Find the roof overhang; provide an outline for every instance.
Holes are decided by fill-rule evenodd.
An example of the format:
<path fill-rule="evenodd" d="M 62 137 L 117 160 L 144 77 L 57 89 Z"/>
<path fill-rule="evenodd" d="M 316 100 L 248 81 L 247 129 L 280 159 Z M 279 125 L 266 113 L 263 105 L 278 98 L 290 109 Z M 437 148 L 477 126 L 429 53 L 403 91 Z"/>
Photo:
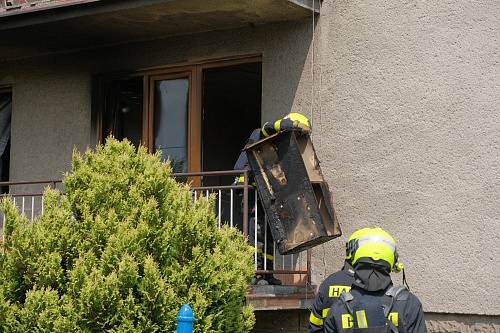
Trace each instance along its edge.
<path fill-rule="evenodd" d="M 84 49 L 129 42 L 216 30 L 236 28 L 251 25 L 259 25 L 274 22 L 305 19 L 318 12 L 320 0 L 122 0 L 118 1 L 112 0 L 52 0 L 43 5 L 0 11 L 0 61 L 53 53 L 77 49 Z"/>

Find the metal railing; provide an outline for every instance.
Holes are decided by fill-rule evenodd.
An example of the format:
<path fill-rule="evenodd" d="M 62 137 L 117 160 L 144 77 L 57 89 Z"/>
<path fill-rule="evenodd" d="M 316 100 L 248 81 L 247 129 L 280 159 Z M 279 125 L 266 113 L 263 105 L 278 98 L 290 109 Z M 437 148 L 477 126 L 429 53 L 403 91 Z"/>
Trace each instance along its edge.
<path fill-rule="evenodd" d="M 2 192 L 0 198 L 7 197 L 11 197 L 14 203 L 17 207 L 22 215 L 33 221 L 39 214 L 43 213 L 43 192 L 45 188 L 60 189 L 62 188 L 62 180 L 43 180 L 41 181 L 26 181 L 4 182 L 0 182 L 0 189 Z M 5 222 L 5 217 L 2 211 L 0 211 L 0 226 L 1 238 L 3 241 L 3 233 Z"/>
<path fill-rule="evenodd" d="M 208 199 L 212 195 L 215 199 L 215 214 L 217 218 L 217 225 L 220 229 L 224 225 L 240 229 L 254 248 L 254 262 L 256 273 L 260 275 L 272 274 L 281 280 L 287 285 L 304 285 L 310 281 L 310 255 L 309 251 L 293 255 L 280 255 L 277 250 L 277 246 L 272 240 L 266 216 L 260 204 L 257 190 L 248 183 L 248 170 L 232 170 L 230 171 L 217 171 L 182 173 L 173 174 L 174 177 L 181 181 L 188 181 L 191 185 L 193 201 Z M 32 221 L 43 212 L 43 190 L 48 187 L 64 191 L 61 180 L 43 180 L 36 181 L 0 182 L 0 188 L 4 193 L 0 197 L 10 196 L 21 213 L 23 215 Z M 3 230 L 6 222 L 4 214 L 0 210 L 0 232 L 3 240 Z M 236 176 L 244 175 L 244 184 L 236 184 L 232 182 Z"/>
<path fill-rule="evenodd" d="M 61 1 L 55 0 L 0 0 L 0 10 L 3 9 L 8 10 L 19 9 L 29 7 L 38 6 L 51 5 L 58 2 L 62 2 Z"/>

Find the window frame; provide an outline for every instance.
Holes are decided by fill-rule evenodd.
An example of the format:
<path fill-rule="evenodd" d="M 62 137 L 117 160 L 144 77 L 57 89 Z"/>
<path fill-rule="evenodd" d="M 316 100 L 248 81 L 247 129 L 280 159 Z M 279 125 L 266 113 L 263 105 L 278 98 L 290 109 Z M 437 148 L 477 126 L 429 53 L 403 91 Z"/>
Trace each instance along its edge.
<path fill-rule="evenodd" d="M 95 76 L 93 86 L 92 129 L 96 135 L 96 143 L 103 142 L 103 114 L 104 108 L 102 102 L 104 95 L 103 87 L 105 83 L 113 80 L 142 77 L 143 83 L 143 104 L 142 145 L 147 148 L 149 152 L 154 152 L 154 82 L 158 80 L 165 80 L 179 78 L 188 78 L 189 82 L 188 112 L 187 157 L 188 172 L 200 172 L 202 168 L 202 118 L 203 112 L 202 107 L 203 70 L 211 68 L 226 67 L 245 63 L 262 62 L 262 55 L 248 55 L 205 60 L 196 62 L 192 62 L 152 67 L 129 71 L 124 71 L 99 75 Z"/>
<path fill-rule="evenodd" d="M 0 85 L 0 94 L 10 94 L 12 106 L 13 104 L 13 86 L 11 85 L 5 84 L 7 85 Z M 9 186 L 5 186 L 7 187 L 0 188 L 0 194 L 4 194 L 9 192 Z M 9 172 L 9 177 L 10 178 L 5 181 L 9 182 L 11 178 L 11 161 L 9 156 L 9 166 L 8 164 Z M 11 120 L 11 132 L 10 137 L 11 143 L 9 144 L 11 148 L 12 142 L 12 118 Z M 13 111 L 13 106 L 12 108 L 12 113 Z M 0 179 L 0 181 L 4 181 L 2 180 Z"/>
<path fill-rule="evenodd" d="M 187 171 L 195 170 L 199 171 L 201 168 L 200 162 L 197 158 L 197 154 L 201 153 L 201 114 L 195 110 L 198 109 L 192 105 L 196 103 L 195 97 L 196 89 L 193 83 L 195 74 L 193 70 L 187 71 L 176 71 L 159 74 L 149 75 L 147 78 L 148 89 L 146 90 L 148 99 L 147 105 L 143 109 L 143 132 L 144 144 L 150 152 L 154 152 L 154 128 L 155 94 L 154 86 L 156 81 L 169 80 L 184 78 L 188 78 L 188 106 L 187 115 L 188 119 L 187 140 Z"/>

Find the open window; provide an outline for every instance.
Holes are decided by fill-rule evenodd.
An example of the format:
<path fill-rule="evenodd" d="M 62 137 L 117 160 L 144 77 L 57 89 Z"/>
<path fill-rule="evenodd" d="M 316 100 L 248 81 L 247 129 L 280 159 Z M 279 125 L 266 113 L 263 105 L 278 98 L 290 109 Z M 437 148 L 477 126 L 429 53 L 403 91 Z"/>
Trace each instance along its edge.
<path fill-rule="evenodd" d="M 247 139 L 254 129 L 260 127 L 261 121 L 261 97 L 262 93 L 261 84 L 262 79 L 261 62 L 247 63 L 221 67 L 207 68 L 203 70 L 203 84 L 202 105 L 203 109 L 202 130 L 202 163 L 204 171 L 231 170 L 235 163 Z M 227 176 L 213 177 L 204 181 L 204 185 L 229 184 L 234 180 Z"/>
<path fill-rule="evenodd" d="M 0 182 L 9 181 L 10 155 L 11 122 L 12 104 L 12 93 L 10 88 L 0 88 Z M 1 194 L 8 193 L 8 186 L 4 187 L 0 187 Z"/>
<path fill-rule="evenodd" d="M 143 121 L 143 85 L 141 77 L 132 77 L 128 78 L 120 78 L 103 80 L 101 89 L 102 99 L 102 117 L 101 119 L 103 128 L 102 139 L 111 135 L 120 140 L 127 139 L 137 146 L 142 143 Z"/>
<path fill-rule="evenodd" d="M 231 170 L 246 141 L 252 130 L 260 126 L 261 118 L 261 84 L 262 78 L 261 61 L 259 57 L 241 59 L 142 71 L 124 75 L 102 76 L 97 81 L 98 86 L 96 104 L 99 141 L 103 141 L 107 136 L 112 135 L 119 139 L 127 139 L 136 145 L 144 145 L 152 152 L 161 151 L 164 159 L 169 159 L 175 173 L 203 171 Z M 233 180 L 226 176 L 204 180 L 204 185 L 227 184 Z"/>

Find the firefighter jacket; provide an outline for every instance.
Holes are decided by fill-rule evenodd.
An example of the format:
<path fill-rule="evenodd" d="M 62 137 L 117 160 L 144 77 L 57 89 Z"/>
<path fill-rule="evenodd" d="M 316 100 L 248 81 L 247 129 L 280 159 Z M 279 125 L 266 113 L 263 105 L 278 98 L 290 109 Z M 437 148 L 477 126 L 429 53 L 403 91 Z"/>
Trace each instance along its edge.
<path fill-rule="evenodd" d="M 339 299 L 334 302 L 324 323 L 324 332 L 329 333 L 351 332 L 382 333 L 425 333 L 426 329 L 422 307 L 421 303 L 416 296 L 403 286 L 396 287 L 391 285 L 385 290 L 370 292 L 362 289 L 353 285 L 352 289 L 348 292 L 344 292 Z"/>
<path fill-rule="evenodd" d="M 323 326 L 324 320 L 327 316 L 328 312 L 334 301 L 338 299 L 343 292 L 351 290 L 351 285 L 354 281 L 354 271 L 349 263 L 345 262 L 343 269 L 328 276 L 320 286 L 312 306 L 308 328 L 310 333 L 319 333 L 323 332 Z"/>
<path fill-rule="evenodd" d="M 248 163 L 248 159 L 245 151 L 242 151 L 239 156 L 234 166 L 234 170 L 249 170 L 250 168 Z M 245 146 L 252 144 L 260 140 L 262 135 L 261 134 L 261 129 L 259 128 L 253 131 L 247 141 Z"/>

